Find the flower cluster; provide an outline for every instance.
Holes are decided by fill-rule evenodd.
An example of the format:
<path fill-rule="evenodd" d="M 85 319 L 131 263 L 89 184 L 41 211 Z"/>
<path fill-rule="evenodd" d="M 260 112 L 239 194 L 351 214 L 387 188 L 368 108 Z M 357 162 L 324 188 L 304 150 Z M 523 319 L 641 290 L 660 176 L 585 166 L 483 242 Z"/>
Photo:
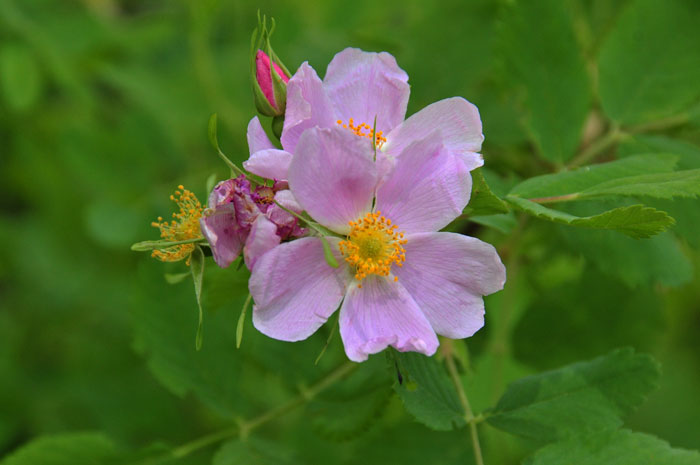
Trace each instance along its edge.
<path fill-rule="evenodd" d="M 400 351 L 417 351 L 431 356 L 438 349 L 438 335 L 454 338 L 470 337 L 484 325 L 484 297 L 503 288 L 506 271 L 493 246 L 474 238 L 452 232 L 438 232 L 460 216 L 470 198 L 472 186 L 470 172 L 484 164 L 480 151 L 483 138 L 478 108 L 462 98 L 449 98 L 432 104 L 405 120 L 410 90 L 407 76 L 389 53 L 369 53 L 351 47 L 337 54 L 329 64 L 323 79 L 305 62 L 292 76 L 269 48 L 269 34 L 256 42 L 269 52 L 254 49 L 252 63 L 256 104 L 261 114 L 275 118 L 268 132 L 258 116 L 249 121 L 247 136 L 251 156 L 242 165 L 253 176 L 243 175 L 220 182 L 211 192 L 205 209 L 196 219 L 218 265 L 226 268 L 241 254 L 251 273 L 249 288 L 254 302 L 253 322 L 258 331 L 285 342 L 308 339 L 338 308 L 340 332 L 348 358 L 358 362 L 390 346 Z M 182 237 L 170 232 L 186 226 L 160 226 L 171 238 Z M 279 146 L 267 136 L 279 133 Z M 195 220 L 188 216 L 187 227 Z"/>

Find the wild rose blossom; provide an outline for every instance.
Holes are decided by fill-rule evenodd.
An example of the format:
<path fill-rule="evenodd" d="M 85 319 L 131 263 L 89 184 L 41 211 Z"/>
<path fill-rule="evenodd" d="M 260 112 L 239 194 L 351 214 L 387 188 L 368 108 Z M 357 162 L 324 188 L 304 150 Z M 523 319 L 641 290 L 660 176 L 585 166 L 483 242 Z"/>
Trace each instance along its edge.
<path fill-rule="evenodd" d="M 482 126 L 477 108 L 463 98 L 457 97 L 441 100 L 426 107 L 404 121 L 410 91 L 407 74 L 398 66 L 394 57 L 387 53 L 371 53 L 348 47 L 336 55 L 327 67 L 325 78 L 321 80 L 314 69 L 304 62 L 287 84 L 286 112 L 281 140 L 282 150 L 277 149 L 268 139 L 257 117 L 251 120 L 248 127 L 248 140 L 252 156 L 243 165 L 248 171 L 269 179 L 287 180 L 289 166 L 301 135 L 309 128 L 318 127 L 322 128 L 341 127 L 359 136 L 376 141 L 378 149 L 388 155 L 383 159 L 386 166 L 380 167 L 380 171 L 385 172 L 407 146 L 439 130 L 439 138 L 447 150 L 460 156 L 471 170 L 484 164 L 479 152 L 483 141 Z M 376 137 L 373 133 L 376 118 Z"/>
<path fill-rule="evenodd" d="M 346 238 L 326 237 L 340 266 L 334 269 L 325 262 L 321 238 L 307 237 L 278 245 L 258 259 L 249 282 L 249 288 L 254 300 L 253 320 L 255 327 L 268 336 L 285 341 L 303 340 L 315 332 L 340 305 L 340 332 L 348 358 L 359 362 L 391 345 L 399 351 L 416 351 L 432 356 L 439 344 L 436 333 L 452 338 L 464 338 L 472 335 L 484 325 L 483 296 L 501 290 L 505 281 L 505 269 L 493 247 L 477 239 L 453 233 L 436 232 L 458 217 L 468 202 L 471 191 L 470 171 L 478 159 L 454 148 L 475 148 L 479 136 L 470 141 L 451 131 L 461 119 L 452 112 L 452 118 L 441 119 L 448 129 L 425 131 L 428 120 L 421 116 L 422 125 L 407 120 L 417 133 L 408 134 L 406 126 L 398 126 L 398 134 L 411 139 L 391 141 L 396 162 L 388 165 L 389 153 L 374 150 L 365 138 L 339 126 L 307 128 L 294 144 L 295 155 L 290 161 L 288 175 L 290 189 L 300 206 L 320 224 Z M 390 93 L 393 99 L 404 92 L 401 79 L 391 80 L 387 74 L 375 73 L 376 81 L 384 87 L 374 96 L 380 100 Z M 403 110 L 390 107 L 389 117 L 377 115 L 377 122 L 393 128 Z M 326 79 L 349 65 L 344 57 L 331 64 Z M 383 69 L 394 60 L 386 55 L 372 57 L 371 64 Z M 291 118 L 290 128 L 302 125 Z M 343 95 L 349 96 L 353 93 L 346 87 Z M 360 107 L 347 110 L 359 113 Z"/>
<path fill-rule="evenodd" d="M 242 176 L 218 183 L 212 191 L 208 200 L 208 206 L 200 220 L 201 230 L 211 247 L 215 261 L 222 268 L 228 267 L 243 251 L 246 266 L 251 270 L 259 257 L 285 239 L 303 235 L 304 231 L 298 224 L 297 219 L 274 203 L 274 200 L 292 211 L 301 212 L 300 208 L 287 189 L 279 190 L 278 186 L 271 187 L 261 186 L 252 189 L 250 182 Z"/>

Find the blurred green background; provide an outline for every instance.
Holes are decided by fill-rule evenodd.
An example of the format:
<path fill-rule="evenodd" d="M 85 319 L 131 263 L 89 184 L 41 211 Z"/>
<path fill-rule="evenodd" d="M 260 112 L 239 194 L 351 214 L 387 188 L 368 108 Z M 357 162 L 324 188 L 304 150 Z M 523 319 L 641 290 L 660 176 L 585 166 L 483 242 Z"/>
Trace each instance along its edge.
<path fill-rule="evenodd" d="M 486 140 L 483 150 L 489 181 L 496 190 L 557 167 L 529 123 L 532 99 L 583 109 L 580 126 L 562 128 L 585 140 L 607 122 L 596 86 L 600 51 L 616 25 L 658 20 L 651 2 L 578 0 L 562 2 L 553 14 L 537 1 L 537 21 L 518 25 L 536 31 L 532 37 L 515 37 L 510 1 L 371 1 L 339 2 L 111 0 L 0 0 L 0 288 L 0 457 L 41 434 L 102 430 L 123 449 L 136 450 L 158 443 L 177 445 L 277 405 L 325 373 L 344 357 L 337 337 L 317 368 L 313 364 L 330 328 L 294 346 L 264 338 L 247 323 L 241 350 L 235 350 L 234 333 L 246 286 L 246 272 L 206 268 L 204 349 L 195 353 L 196 306 L 190 280 L 168 285 L 162 274 L 187 271 L 183 263 L 165 265 L 128 249 L 133 242 L 158 237 L 150 222 L 173 211 L 167 196 L 181 183 L 206 200 L 205 181 L 212 174 L 223 180 L 228 173 L 207 142 L 206 127 L 210 114 L 219 114 L 219 140 L 224 151 L 238 163 L 248 156 L 244 130 L 254 111 L 249 80 L 249 44 L 258 9 L 277 18 L 273 47 L 291 70 L 306 60 L 322 74 L 333 55 L 348 46 L 393 53 L 413 86 L 408 114 L 440 99 L 460 94 L 480 107 Z M 487 326 L 467 343 L 474 365 L 466 376 L 478 410 L 493 404 L 509 380 L 629 345 L 654 355 L 664 366 L 661 387 L 627 423 L 635 429 L 656 434 L 676 447 L 700 449 L 700 281 L 695 271 L 700 261 L 700 203 L 693 199 L 657 203 L 677 218 L 674 230 L 640 242 L 614 233 L 575 230 L 530 219 L 524 230 L 517 275 L 509 267 L 510 289 L 487 300 Z M 358 374 L 320 400 L 256 432 L 257 463 L 286 463 L 275 456 L 296 456 L 296 463 L 471 463 L 466 431 L 436 433 L 413 421 L 390 391 L 392 377 L 381 354 L 362 366 Z M 607 158 L 651 150 L 677 153 L 689 168 L 700 167 L 700 119 L 697 114 L 698 90 L 678 96 L 678 79 L 656 79 L 647 84 L 640 115 L 650 87 L 659 102 L 658 111 L 635 122 L 647 122 L 691 111 L 683 124 L 622 141 Z M 658 4 L 660 26 L 644 31 L 643 44 L 661 42 L 657 63 L 689 80 L 699 76 L 697 17 L 664 12 L 666 2 Z M 538 94 L 522 90 L 531 70 L 567 82 L 573 72 L 546 48 L 570 46 L 582 57 L 591 95 L 560 93 L 556 84 Z M 516 463 L 535 447 L 484 427 L 483 439 L 487 463 Z M 512 215 L 499 218 L 491 227 L 465 221 L 455 227 L 495 244 L 507 256 L 509 235 L 516 221 Z M 176 463 L 210 463 L 215 446 L 188 456 Z M 605 72 L 633 76 L 635 68 L 622 61 Z M 560 42 L 537 38 L 538 30 L 565 31 Z"/>

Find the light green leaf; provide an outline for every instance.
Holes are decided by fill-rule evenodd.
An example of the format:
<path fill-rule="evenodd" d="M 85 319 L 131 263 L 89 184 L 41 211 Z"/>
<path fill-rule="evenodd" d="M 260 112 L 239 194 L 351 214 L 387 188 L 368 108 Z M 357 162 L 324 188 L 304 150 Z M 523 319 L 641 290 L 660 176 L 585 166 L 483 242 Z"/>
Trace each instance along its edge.
<path fill-rule="evenodd" d="M 463 214 L 471 216 L 501 214 L 508 213 L 510 210 L 507 204 L 493 193 L 487 184 L 481 169 L 477 169 L 471 172 L 473 185 L 472 186 L 472 192 L 470 201 Z"/>
<path fill-rule="evenodd" d="M 241 343 L 242 339 L 245 320 L 246 314 L 247 314 L 247 310 L 252 300 L 252 296 L 253 295 L 249 294 L 244 303 L 237 323 L 236 332 L 236 348 L 240 348 Z"/>
<path fill-rule="evenodd" d="M 618 148 L 617 153 L 618 157 L 629 157 L 641 153 L 665 153 L 672 154 L 679 157 L 678 165 L 678 169 L 693 169 L 700 168 L 700 147 L 687 141 L 672 138 L 662 135 L 639 134 L 625 138 Z"/>
<path fill-rule="evenodd" d="M 200 350 L 202 345 L 203 318 L 202 299 L 202 290 L 204 267 L 204 255 L 201 247 L 195 245 L 195 248 L 191 254 L 190 259 L 190 268 L 195 290 L 195 295 L 198 307 L 198 323 L 195 344 L 197 350 Z"/>
<path fill-rule="evenodd" d="M 506 10 L 501 30 L 501 42 L 507 69 L 507 75 L 513 79 L 513 83 L 523 87 L 529 112 L 528 126 L 534 141 L 543 157 L 551 161 L 562 162 L 572 157 L 578 145 L 583 125 L 590 107 L 591 95 L 590 85 L 582 55 L 575 38 L 571 19 L 566 3 L 556 0 L 546 0 L 534 2 L 512 2 L 512 6 Z"/>
<path fill-rule="evenodd" d="M 633 2 L 621 16 L 616 26 L 602 47 L 599 58 L 599 89 L 604 112 L 618 122 L 630 124 L 647 122 L 675 115 L 688 107 L 700 94 L 700 56 L 697 52 L 700 48 L 700 29 L 697 25 L 700 14 L 700 3 L 693 1 L 677 0 L 665 2 L 662 8 L 656 0 L 638 0 Z"/>
<path fill-rule="evenodd" d="M 25 45 L 17 43 L 5 43 L 0 49 L 0 93 L 11 108 L 17 111 L 25 111 L 35 104 L 40 95 L 43 83 L 39 65 L 31 50 Z"/>
<path fill-rule="evenodd" d="M 677 156 L 665 154 L 645 154 L 643 155 L 631 156 L 620 160 L 588 166 L 573 170 L 533 177 L 513 187 L 508 194 L 527 199 L 569 195 L 593 188 L 602 183 L 617 179 L 648 174 L 672 172 L 677 162 Z"/>
<path fill-rule="evenodd" d="M 609 196 L 641 196 L 662 199 L 670 199 L 676 197 L 697 197 L 700 193 L 700 169 L 636 176 L 617 179 L 609 181 L 583 191 L 579 195 L 579 199 L 585 199 Z"/>
<path fill-rule="evenodd" d="M 98 433 L 68 433 L 64 434 L 42 436 L 29 442 L 13 453 L 2 460 L 0 465 L 95 465 L 106 463 L 109 459 L 113 459 L 115 455 L 114 444 L 105 436 Z"/>
<path fill-rule="evenodd" d="M 620 465 L 700 465 L 700 452 L 671 448 L 667 442 L 648 434 L 638 433 L 623 429 L 615 431 L 606 431 L 578 437 L 546 446 L 524 461 L 523 465 L 560 465 L 564 464 L 591 465 L 613 464 Z"/>
<path fill-rule="evenodd" d="M 588 432 L 620 427 L 623 417 L 637 407 L 656 386 L 660 373 L 656 362 L 649 356 L 634 353 L 632 349 L 624 349 L 586 362 L 581 362 L 555 370 L 527 377 L 510 384 L 487 420 L 493 426 L 516 435 L 543 441 L 551 441 Z"/>
<path fill-rule="evenodd" d="M 407 352 L 405 353 L 395 353 L 403 379 L 402 383 L 396 382 L 393 387 L 403 402 L 405 407 L 417 420 L 433 429 L 447 431 L 464 424 L 464 414 L 457 393 L 445 370 L 435 359 L 418 353 Z"/>
<path fill-rule="evenodd" d="M 506 199 L 521 210 L 538 218 L 558 223 L 585 228 L 596 229 L 614 230 L 635 238 L 647 238 L 660 233 L 673 224 L 674 220 L 665 212 L 641 205 L 635 205 L 619 207 L 597 215 L 581 217 L 548 208 L 532 201 L 508 195 Z"/>

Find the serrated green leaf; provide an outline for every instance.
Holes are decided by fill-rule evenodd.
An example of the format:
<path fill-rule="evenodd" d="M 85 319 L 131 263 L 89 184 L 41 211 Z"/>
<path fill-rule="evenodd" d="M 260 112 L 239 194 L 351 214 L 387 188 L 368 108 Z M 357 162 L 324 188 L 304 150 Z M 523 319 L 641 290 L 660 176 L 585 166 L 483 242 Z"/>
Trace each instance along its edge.
<path fill-rule="evenodd" d="M 626 137 L 618 147 L 617 154 L 620 157 L 627 157 L 642 153 L 665 153 L 672 154 L 679 157 L 678 165 L 678 169 L 693 169 L 700 168 L 700 147 L 687 141 L 671 138 L 663 135 L 637 134 L 637 135 Z"/>
<path fill-rule="evenodd" d="M 566 3 L 556 0 L 545 0 L 534 2 L 514 2 L 506 9 L 500 37 L 508 74 L 515 84 L 522 87 L 525 92 L 529 114 L 528 126 L 533 139 L 543 157 L 552 161 L 563 162 L 572 157 L 578 145 L 583 125 L 590 107 L 591 93 L 589 81 L 582 55 L 575 38 L 571 19 Z"/>
<path fill-rule="evenodd" d="M 472 186 L 472 192 L 469 204 L 463 213 L 470 216 L 501 214 L 508 213 L 510 210 L 506 202 L 505 202 L 493 193 L 487 184 L 481 169 L 476 169 L 471 172 L 473 185 Z"/>
<path fill-rule="evenodd" d="M 697 19 L 700 15 L 700 5 L 693 1 L 677 0 L 666 2 L 661 9 L 655 0 L 638 0 L 631 3 L 621 17 L 601 49 L 599 57 L 599 88 L 602 105 L 606 114 L 618 122 L 630 124 L 646 122 L 674 115 L 688 107 L 700 94 L 700 56 L 697 52 L 700 47 L 700 30 L 697 26 Z"/>
<path fill-rule="evenodd" d="M 624 349 L 586 362 L 581 362 L 555 370 L 527 377 L 510 384 L 487 420 L 492 426 L 517 435 L 543 441 L 552 441 L 588 432 L 620 427 L 623 417 L 637 407 L 656 386 L 660 375 L 657 363 L 647 355 L 635 354 L 632 349 Z"/>
<path fill-rule="evenodd" d="M 39 65 L 31 50 L 27 46 L 17 43 L 4 43 L 0 49 L 0 92 L 9 106 L 16 111 L 25 111 L 35 104 L 40 95 L 43 83 Z"/>
<path fill-rule="evenodd" d="M 68 433 L 64 434 L 42 436 L 33 440 L 2 460 L 0 465 L 96 465 L 104 463 L 115 457 L 115 449 L 112 441 L 102 434 L 98 433 Z"/>
<path fill-rule="evenodd" d="M 669 154 L 644 154 L 628 157 L 620 160 L 588 166 L 573 170 L 533 177 L 513 187 L 508 194 L 527 199 L 569 195 L 573 193 L 579 193 L 595 187 L 602 183 L 617 179 L 648 174 L 672 172 L 677 162 L 677 157 Z"/>
<path fill-rule="evenodd" d="M 505 199 L 524 212 L 542 219 L 558 223 L 585 228 L 594 229 L 614 230 L 635 238 L 647 238 L 662 232 L 674 223 L 674 219 L 665 212 L 641 205 L 635 205 L 619 207 L 594 216 L 581 217 L 549 208 L 529 200 L 508 195 Z"/>
<path fill-rule="evenodd" d="M 613 464 L 618 465 L 700 465 L 700 452 L 671 448 L 668 443 L 656 437 L 623 429 L 615 431 L 605 431 L 574 438 L 546 446 L 524 461 L 523 465 L 560 465 L 564 464 L 591 465 Z"/>
<path fill-rule="evenodd" d="M 436 430 L 450 430 L 465 424 L 464 415 L 457 393 L 445 369 L 433 358 L 416 353 L 409 352 L 395 354 L 399 362 L 399 368 L 403 377 L 403 383 L 394 383 L 394 389 L 402 400 L 406 409 L 420 422 Z"/>
<path fill-rule="evenodd" d="M 668 173 L 650 174 L 612 180 L 588 189 L 579 194 L 579 199 L 585 199 L 609 196 L 638 196 L 651 197 L 659 199 L 670 199 L 676 197 L 697 197 L 700 193 L 700 169 Z"/>

